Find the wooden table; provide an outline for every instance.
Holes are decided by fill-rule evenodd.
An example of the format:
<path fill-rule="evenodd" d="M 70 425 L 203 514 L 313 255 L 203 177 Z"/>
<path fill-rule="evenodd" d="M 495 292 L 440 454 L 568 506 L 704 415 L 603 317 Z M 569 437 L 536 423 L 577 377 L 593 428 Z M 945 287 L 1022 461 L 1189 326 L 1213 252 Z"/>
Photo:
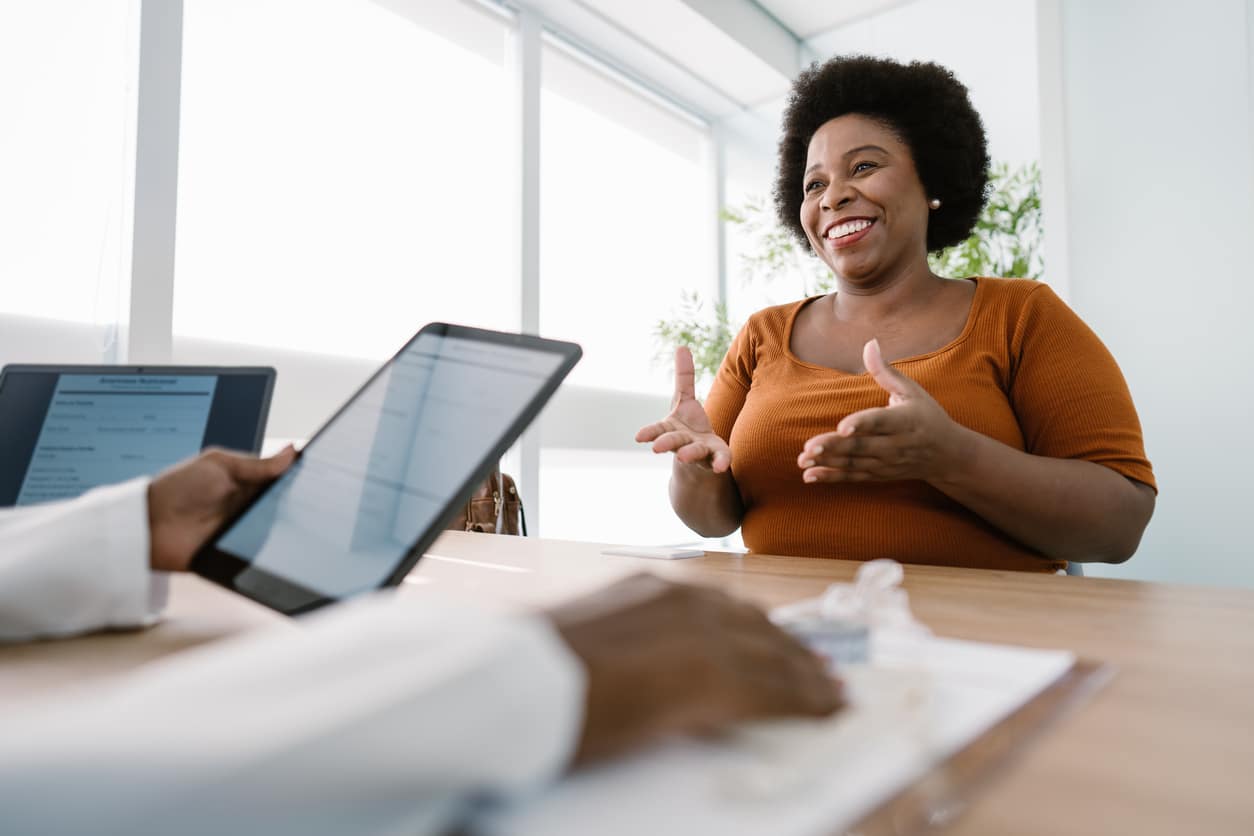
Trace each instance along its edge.
<path fill-rule="evenodd" d="M 1054 725 L 1006 769 L 1000 771 L 945 833 L 959 834 L 1254 834 L 1254 591 L 1164 585 L 1115 580 L 907 566 L 905 583 L 916 616 L 941 636 L 1045 648 L 1063 648 L 1117 667 L 1116 677 L 1089 702 Z M 703 558 L 672 562 L 603 556 L 596 544 L 451 533 L 441 538 L 402 589 L 406 596 L 459 597 L 506 607 L 544 605 L 634 571 L 651 571 L 671 578 L 714 585 L 767 607 L 817 595 L 831 582 L 851 580 L 859 564 L 832 560 L 710 553 Z M 91 684 L 183 648 L 267 624 L 285 623 L 280 616 L 192 577 L 175 578 L 168 621 L 149 631 L 0 648 L 0 701 L 9 702 Z"/>

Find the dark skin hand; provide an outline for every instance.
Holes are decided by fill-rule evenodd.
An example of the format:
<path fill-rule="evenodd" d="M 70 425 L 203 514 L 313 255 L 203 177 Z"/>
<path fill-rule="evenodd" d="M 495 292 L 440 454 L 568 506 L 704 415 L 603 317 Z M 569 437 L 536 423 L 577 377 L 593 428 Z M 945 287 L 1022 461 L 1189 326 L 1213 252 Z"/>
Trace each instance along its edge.
<path fill-rule="evenodd" d="M 857 412 L 842 419 L 834 431 L 807 439 L 797 460 L 804 482 L 859 482 L 916 479 L 925 481 L 1004 531 L 1049 556 L 1076 561 L 1121 562 L 1133 554 L 1155 505 L 1152 489 L 1093 462 L 1042 457 L 1016 450 L 955 422 L 920 385 L 884 361 L 877 340 L 866 343 L 863 357 L 868 372 L 887 393 L 887 406 Z"/>
<path fill-rule="evenodd" d="M 716 474 L 727 473 L 731 463 L 731 453 L 725 441 L 714 432 L 705 409 L 695 395 L 695 367 L 690 349 L 680 346 L 675 352 L 675 388 L 670 412 L 663 420 L 639 429 L 635 437 L 636 442 L 651 442 L 654 453 L 674 452 L 678 462 L 688 465 L 695 465 Z"/>
<path fill-rule="evenodd" d="M 670 413 L 662 420 L 641 428 L 634 437 L 637 442 L 651 442 L 654 453 L 675 453 L 670 489 L 672 506 L 683 521 L 696 532 L 709 537 L 725 536 L 739 527 L 744 511 L 740 494 L 731 473 L 731 452 L 726 442 L 714 432 L 705 409 L 695 396 L 695 373 L 692 355 L 688 347 L 678 347 L 675 354 L 675 388 Z"/>
<path fill-rule="evenodd" d="M 798 460 L 804 482 L 851 482 L 918 479 L 927 481 L 940 478 L 966 464 L 963 443 L 964 431 L 923 388 L 884 362 L 877 340 L 866 343 L 863 359 L 869 374 L 887 391 L 887 407 L 864 410 L 845 417 L 833 431 L 808 439 Z"/>
<path fill-rule="evenodd" d="M 236 512 L 263 487 L 283 473 L 295 458 L 295 450 L 289 445 L 273 457 L 261 459 L 215 449 L 170 468 L 153 479 L 148 488 L 148 509 L 150 536 L 150 566 L 157 571 L 186 571 L 195 552 L 229 516 Z"/>
<path fill-rule="evenodd" d="M 549 612 L 549 616 L 568 645 L 583 661 L 588 677 L 584 726 L 576 758 L 577 764 L 609 756 L 667 736 L 718 731 L 738 722 L 782 716 L 827 716 L 842 705 L 841 684 L 829 676 L 821 659 L 770 622 L 760 609 L 713 589 L 672 583 L 650 575 L 637 575 Z"/>

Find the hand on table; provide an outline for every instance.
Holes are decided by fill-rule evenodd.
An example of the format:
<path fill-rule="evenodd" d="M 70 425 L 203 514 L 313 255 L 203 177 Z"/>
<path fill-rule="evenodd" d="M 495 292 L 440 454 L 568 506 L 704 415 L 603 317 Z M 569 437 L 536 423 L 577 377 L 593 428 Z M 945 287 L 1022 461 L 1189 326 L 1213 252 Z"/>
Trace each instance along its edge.
<path fill-rule="evenodd" d="M 640 429 L 635 436 L 636 442 L 653 442 L 652 448 L 655 453 L 674 452 L 678 461 L 703 467 L 717 473 L 727 472 L 731 464 L 731 453 L 725 441 L 714 432 L 705 409 L 695 397 L 695 373 L 692 355 L 688 347 L 678 347 L 675 354 L 675 388 L 671 411 L 663 420 Z"/>
<path fill-rule="evenodd" d="M 738 721 L 788 715 L 825 716 L 841 706 L 841 686 L 826 673 L 825 664 L 801 644 L 772 624 L 761 610 L 714 589 L 671 583 L 651 575 L 636 575 L 548 613 L 569 647 L 583 660 L 588 678 L 584 726 L 576 761 L 599 758 L 666 735 L 720 730 Z"/>
<path fill-rule="evenodd" d="M 229 515 L 236 511 L 263 486 L 279 476 L 295 459 L 295 450 L 290 445 L 274 456 L 263 459 L 217 450 L 212 450 L 170 468 L 153 479 L 148 488 L 151 568 L 160 571 L 186 571 L 195 552 Z"/>
<path fill-rule="evenodd" d="M 806 441 L 797 461 L 806 482 L 849 482 L 918 479 L 928 481 L 943 478 L 963 462 L 963 437 L 968 431 L 950 418 L 944 410 L 919 384 L 884 362 L 877 339 L 865 344 L 863 356 L 868 373 L 889 395 L 888 406 L 864 410 L 849 415 L 840 421 L 835 431 L 817 435 Z"/>

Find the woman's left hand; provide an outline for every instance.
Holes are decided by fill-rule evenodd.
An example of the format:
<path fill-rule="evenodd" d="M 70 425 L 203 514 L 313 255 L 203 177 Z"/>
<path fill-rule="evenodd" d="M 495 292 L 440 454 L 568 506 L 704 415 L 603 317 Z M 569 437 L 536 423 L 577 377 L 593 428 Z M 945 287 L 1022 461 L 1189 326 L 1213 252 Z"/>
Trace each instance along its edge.
<path fill-rule="evenodd" d="M 838 425 L 835 431 L 818 435 L 806 441 L 797 460 L 805 482 L 850 482 L 908 480 L 942 481 L 963 462 L 965 437 L 970 431 L 951 419 L 941 406 L 917 383 L 883 361 L 877 339 L 864 346 L 863 359 L 868 372 L 889 395 L 888 407 L 868 409 L 848 415 Z"/>

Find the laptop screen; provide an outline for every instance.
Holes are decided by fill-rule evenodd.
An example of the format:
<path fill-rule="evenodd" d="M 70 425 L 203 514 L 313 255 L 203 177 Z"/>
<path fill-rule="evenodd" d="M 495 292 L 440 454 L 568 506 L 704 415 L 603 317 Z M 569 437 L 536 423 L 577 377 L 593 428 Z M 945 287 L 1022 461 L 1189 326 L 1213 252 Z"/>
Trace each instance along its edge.
<path fill-rule="evenodd" d="M 254 452 L 260 445 L 273 382 L 272 369 L 228 370 L 94 368 L 10 367 L 0 381 L 0 506 L 22 506 L 75 497 L 92 488 L 155 473 L 212 445 Z"/>

